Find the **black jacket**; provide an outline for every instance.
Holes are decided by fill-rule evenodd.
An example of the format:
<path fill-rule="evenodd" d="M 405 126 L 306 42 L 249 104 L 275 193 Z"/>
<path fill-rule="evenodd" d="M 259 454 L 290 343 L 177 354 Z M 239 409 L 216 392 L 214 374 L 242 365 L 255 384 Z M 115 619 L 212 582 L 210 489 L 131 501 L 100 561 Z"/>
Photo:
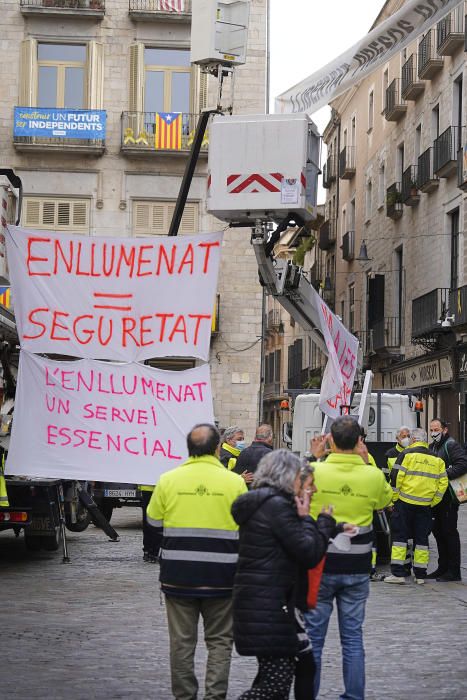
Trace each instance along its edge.
<path fill-rule="evenodd" d="M 294 607 L 299 607 L 298 592 L 307 590 L 304 584 L 307 569 L 315 566 L 325 554 L 329 537 L 336 533 L 335 519 L 326 515 L 320 515 L 317 522 L 308 517 L 303 518 L 298 515 L 293 497 L 271 487 L 261 487 L 239 497 L 232 506 L 232 514 L 239 527 L 239 557 L 233 592 L 234 640 L 239 654 L 247 656 L 293 656 L 297 649 L 298 641 L 294 615 Z"/>
<path fill-rule="evenodd" d="M 455 439 L 447 435 L 443 435 L 439 443 L 433 442 L 430 445 L 430 450 L 439 457 L 443 459 L 446 465 L 446 470 L 449 480 L 457 478 L 467 473 L 467 453 Z"/>
<path fill-rule="evenodd" d="M 245 471 L 253 473 L 255 472 L 261 459 L 264 455 L 268 454 L 273 450 L 273 446 L 260 441 L 253 441 L 251 445 L 243 450 L 237 459 L 237 461 L 233 471 L 241 475 Z"/>

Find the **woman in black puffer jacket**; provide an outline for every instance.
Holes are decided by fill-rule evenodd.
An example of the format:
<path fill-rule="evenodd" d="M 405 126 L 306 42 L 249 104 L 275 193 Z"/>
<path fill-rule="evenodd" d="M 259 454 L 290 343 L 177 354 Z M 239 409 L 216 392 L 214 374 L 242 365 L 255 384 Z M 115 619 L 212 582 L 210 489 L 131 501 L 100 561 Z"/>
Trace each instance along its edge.
<path fill-rule="evenodd" d="M 238 654 L 258 657 L 258 673 L 251 689 L 241 696 L 241 700 L 288 700 L 294 673 L 302 664 L 297 662 L 303 651 L 310 652 L 300 624 L 300 611 L 306 607 L 307 569 L 315 567 L 325 554 L 329 538 L 339 530 L 329 511 L 321 514 L 316 523 L 309 515 L 310 496 L 314 491 L 312 468 L 287 450 L 277 450 L 264 457 L 260 463 L 250 492 L 239 497 L 232 506 L 232 514 L 239 527 L 239 557 L 233 592 L 234 639 Z M 309 671 L 305 697 L 313 698 L 313 684 Z M 307 661 L 312 676 L 314 667 L 312 656 L 308 652 Z M 296 697 L 303 697 L 303 688 L 296 690 Z"/>

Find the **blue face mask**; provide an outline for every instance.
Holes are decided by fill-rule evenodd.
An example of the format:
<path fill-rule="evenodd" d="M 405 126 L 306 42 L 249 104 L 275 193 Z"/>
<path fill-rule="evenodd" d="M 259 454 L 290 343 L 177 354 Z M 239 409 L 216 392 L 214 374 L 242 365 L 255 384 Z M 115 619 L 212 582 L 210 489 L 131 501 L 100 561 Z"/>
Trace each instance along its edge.
<path fill-rule="evenodd" d="M 240 450 L 241 451 L 245 448 L 246 444 L 244 440 L 242 441 L 236 441 L 236 445 L 235 443 L 236 448 Z"/>

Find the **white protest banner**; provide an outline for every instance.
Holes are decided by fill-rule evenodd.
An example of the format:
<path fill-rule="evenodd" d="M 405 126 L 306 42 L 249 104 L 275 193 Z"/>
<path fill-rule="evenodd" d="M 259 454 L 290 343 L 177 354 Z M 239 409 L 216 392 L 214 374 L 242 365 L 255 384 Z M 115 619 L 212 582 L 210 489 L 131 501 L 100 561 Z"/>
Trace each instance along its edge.
<path fill-rule="evenodd" d="M 110 237 L 93 237 L 26 230 L 11 226 L 7 233 L 7 254 L 15 302 L 15 314 L 22 348 L 32 352 L 60 354 L 81 357 L 125 361 L 129 362 L 164 356 L 190 356 L 208 360 L 210 339 L 222 239 L 222 232 L 173 237 L 160 236 L 144 239 Z"/>
<path fill-rule="evenodd" d="M 123 364 L 88 360 L 54 361 L 21 351 L 15 410 L 6 468 L 6 474 L 131 483 L 154 484 L 163 472 L 180 465 L 187 456 L 186 435 L 197 422 L 213 422 L 212 397 L 208 364 L 184 371 L 157 370 L 138 363 Z"/>
<path fill-rule="evenodd" d="M 307 112 L 311 114 L 324 106 L 361 80 L 366 77 L 430 28 L 451 10 L 456 7 L 462 17 L 464 3 L 457 0 L 407 0 L 400 9 L 374 28 L 361 40 L 338 57 L 316 72 L 277 97 L 275 111 L 281 113 Z M 358 3 L 354 4 L 358 12 Z"/>
<path fill-rule="evenodd" d="M 354 335 L 349 332 L 338 318 L 331 311 L 324 301 L 320 298 L 319 307 L 320 329 L 323 334 L 328 352 L 328 361 L 323 376 L 320 393 L 319 408 L 328 416 L 335 418 L 341 415 L 343 406 L 348 406 L 353 386 L 356 371 L 359 341 Z"/>

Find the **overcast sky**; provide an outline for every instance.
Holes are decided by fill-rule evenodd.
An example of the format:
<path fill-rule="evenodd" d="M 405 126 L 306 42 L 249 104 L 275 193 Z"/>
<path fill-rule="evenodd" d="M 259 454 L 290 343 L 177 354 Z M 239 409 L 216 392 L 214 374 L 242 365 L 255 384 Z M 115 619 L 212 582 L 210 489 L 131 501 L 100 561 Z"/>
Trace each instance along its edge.
<path fill-rule="evenodd" d="M 270 0 L 271 14 L 271 111 L 274 111 L 274 97 L 310 75 L 357 42 L 366 35 L 383 5 L 385 0 L 358 0 L 354 3 L 347 0 Z M 330 115 L 329 108 L 324 108 L 312 115 L 321 133 L 326 125 Z"/>

